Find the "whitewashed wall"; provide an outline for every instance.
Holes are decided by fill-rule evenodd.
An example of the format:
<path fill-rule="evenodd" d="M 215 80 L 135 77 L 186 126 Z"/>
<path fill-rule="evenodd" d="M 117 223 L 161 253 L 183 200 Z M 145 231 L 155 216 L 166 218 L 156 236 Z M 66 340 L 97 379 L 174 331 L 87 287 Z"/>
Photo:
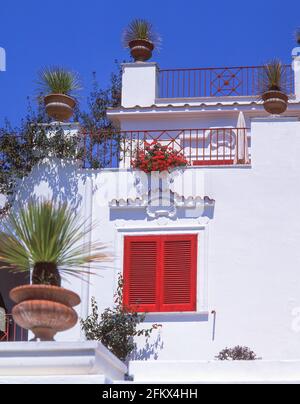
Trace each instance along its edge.
<path fill-rule="evenodd" d="M 216 167 L 208 168 L 190 168 L 186 172 L 192 172 L 199 186 L 196 192 L 216 200 L 214 213 L 200 218 L 182 216 L 174 221 L 169 219 L 149 220 L 142 211 L 129 210 L 113 211 L 109 208 L 109 202 L 115 198 L 139 196 L 139 191 L 135 185 L 136 174 L 131 171 L 104 170 L 92 171 L 79 169 L 75 164 L 60 163 L 56 161 L 46 162 L 35 169 L 30 177 L 24 181 L 19 198 L 24 201 L 33 195 L 69 201 L 83 218 L 91 217 L 97 224 L 91 239 L 108 243 L 116 259 L 105 268 L 97 270 L 97 276 L 91 276 L 90 286 L 73 280 L 65 285 L 81 294 L 84 303 L 78 310 L 80 316 L 85 317 L 88 312 L 88 303 L 92 295 L 96 297 L 102 309 L 112 304 L 118 275 L 122 268 L 122 234 L 130 232 L 196 232 L 200 234 L 198 315 L 178 314 L 160 316 L 150 315 L 146 326 L 156 322 L 162 323 L 162 329 L 154 334 L 148 345 L 142 340 L 137 358 L 149 358 L 163 360 L 210 360 L 223 348 L 240 344 L 249 346 L 265 359 L 292 359 L 300 357 L 300 322 L 298 318 L 300 309 L 300 222 L 299 217 L 300 195 L 299 181 L 300 175 L 300 124 L 294 118 L 253 120 L 251 129 L 253 163 L 252 168 Z M 78 328 L 68 333 L 60 335 L 59 340 L 74 340 L 82 338 Z M 216 310 L 216 319 L 212 314 Z"/>

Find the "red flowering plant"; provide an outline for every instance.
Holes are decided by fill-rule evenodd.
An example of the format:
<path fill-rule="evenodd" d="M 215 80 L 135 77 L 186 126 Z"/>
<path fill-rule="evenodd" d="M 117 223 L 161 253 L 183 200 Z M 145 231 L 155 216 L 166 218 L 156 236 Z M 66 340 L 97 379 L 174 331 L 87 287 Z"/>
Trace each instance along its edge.
<path fill-rule="evenodd" d="M 138 149 L 136 153 L 136 158 L 132 162 L 133 168 L 137 168 L 141 170 L 146 173 L 150 173 L 154 171 L 158 171 L 161 172 L 166 171 L 170 171 L 177 167 L 185 167 L 188 165 L 188 161 L 181 152 L 175 150 L 169 146 L 162 146 L 158 141 L 154 141 L 150 144 L 145 142 L 144 146 L 144 150 Z"/>

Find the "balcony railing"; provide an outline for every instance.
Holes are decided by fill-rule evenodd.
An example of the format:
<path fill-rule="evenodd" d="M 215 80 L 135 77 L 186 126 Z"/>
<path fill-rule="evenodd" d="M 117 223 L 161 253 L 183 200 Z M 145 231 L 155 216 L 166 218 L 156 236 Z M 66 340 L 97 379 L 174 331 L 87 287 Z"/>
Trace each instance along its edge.
<path fill-rule="evenodd" d="M 248 96 L 258 96 L 264 71 L 264 66 L 248 66 L 246 67 L 203 68 L 195 69 L 170 69 L 160 70 L 159 98 L 179 98 L 202 97 Z M 294 74 L 291 65 L 284 65 L 284 72 L 283 83 L 290 94 L 294 94 Z"/>
<path fill-rule="evenodd" d="M 28 339 L 28 332 L 17 325 L 14 321 L 11 315 L 2 315 L 0 312 L 0 342 L 18 342 L 27 341 Z"/>
<path fill-rule="evenodd" d="M 128 131 L 115 133 L 99 132 L 92 133 L 88 132 L 84 132 L 81 146 L 84 168 L 130 168 L 134 159 L 139 151 L 144 151 L 146 146 L 154 141 L 158 141 L 162 146 L 166 146 L 183 154 L 188 161 L 190 166 L 221 166 L 239 164 L 250 164 L 251 160 L 250 149 L 251 143 L 248 128 L 210 128 L 206 129 L 194 129 L 139 131 Z"/>

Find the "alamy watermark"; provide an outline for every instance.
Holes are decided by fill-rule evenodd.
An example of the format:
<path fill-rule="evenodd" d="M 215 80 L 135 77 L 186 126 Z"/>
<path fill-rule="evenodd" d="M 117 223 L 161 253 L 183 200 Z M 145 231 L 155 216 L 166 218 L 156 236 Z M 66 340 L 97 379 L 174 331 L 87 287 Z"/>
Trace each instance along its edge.
<path fill-rule="evenodd" d="M 295 72 L 299 72 L 300 70 L 300 47 L 297 47 L 292 50 L 292 54 L 293 60 L 292 67 Z"/>
<path fill-rule="evenodd" d="M 5 72 L 6 70 L 6 52 L 4 48 L 0 47 L 0 72 Z"/>
<path fill-rule="evenodd" d="M 293 318 L 291 326 L 292 331 L 295 333 L 300 333 L 300 307 L 296 307 L 292 310 L 291 314 Z"/>

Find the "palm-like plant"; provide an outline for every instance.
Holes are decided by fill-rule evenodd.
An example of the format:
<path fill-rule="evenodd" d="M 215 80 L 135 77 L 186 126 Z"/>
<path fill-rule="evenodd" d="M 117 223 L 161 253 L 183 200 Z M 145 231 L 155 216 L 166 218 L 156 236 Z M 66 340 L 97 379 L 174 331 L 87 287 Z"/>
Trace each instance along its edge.
<path fill-rule="evenodd" d="M 60 272 L 70 274 L 79 277 L 84 271 L 84 266 L 91 262 L 101 262 L 108 261 L 109 257 L 104 251 L 104 246 L 93 244 L 83 244 L 83 240 L 86 234 L 91 231 L 90 227 L 80 220 L 72 210 L 64 203 L 55 204 L 47 201 L 29 202 L 28 207 L 20 207 L 17 214 L 11 213 L 3 224 L 4 231 L 0 232 L 0 259 L 4 264 L 3 268 L 26 272 L 33 269 L 32 284 L 43 284 L 57 286 L 61 286 L 61 279 Z"/>
<path fill-rule="evenodd" d="M 46 67 L 39 72 L 39 77 L 38 84 L 40 88 L 42 94 L 47 94 L 49 93 L 58 94 L 70 95 L 75 91 L 79 90 L 81 88 L 79 76 L 77 73 L 68 70 L 61 67 Z"/>
<path fill-rule="evenodd" d="M 144 40 L 150 42 L 157 48 L 161 45 L 161 39 L 159 35 L 155 31 L 152 24 L 148 21 L 144 19 L 134 19 L 128 26 L 124 31 L 123 36 L 123 44 L 125 48 L 129 47 L 130 42 L 137 40 Z"/>
<path fill-rule="evenodd" d="M 262 71 L 261 80 L 260 78 L 261 93 L 265 93 L 269 91 L 276 91 L 287 92 L 286 85 L 286 69 L 280 60 L 274 59 L 265 65 Z"/>

